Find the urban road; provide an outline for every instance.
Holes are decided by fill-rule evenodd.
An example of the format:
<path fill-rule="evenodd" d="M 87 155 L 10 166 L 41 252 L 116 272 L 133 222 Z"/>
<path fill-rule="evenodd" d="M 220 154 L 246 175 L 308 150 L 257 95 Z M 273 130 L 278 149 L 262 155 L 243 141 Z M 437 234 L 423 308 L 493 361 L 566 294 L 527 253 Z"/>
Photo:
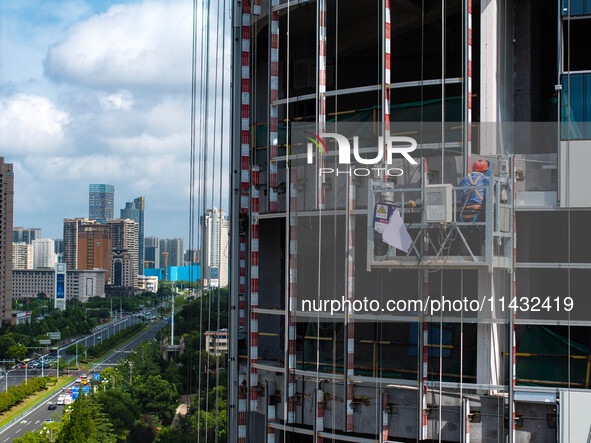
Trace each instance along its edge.
<path fill-rule="evenodd" d="M 57 397 L 63 392 L 60 390 L 49 397 L 29 410 L 16 421 L 8 424 L 0 429 L 0 443 L 5 443 L 23 436 L 26 432 L 35 431 L 41 429 L 45 421 L 50 419 L 60 421 L 64 405 L 57 406 L 57 410 L 48 410 L 48 404 L 57 402 Z M 167 324 L 167 320 L 159 320 L 141 334 L 123 345 L 117 347 L 117 351 L 130 351 L 136 348 L 141 344 L 149 340 L 154 339 L 160 330 Z M 127 355 L 125 352 L 115 352 L 94 366 L 93 370 L 100 371 L 105 368 L 116 364 Z M 72 381 L 64 386 L 65 391 L 73 387 L 76 379 L 72 378 Z"/>
<path fill-rule="evenodd" d="M 142 322 L 141 319 L 133 316 L 129 316 L 123 319 L 117 319 L 112 321 L 108 324 L 96 327 L 94 332 L 63 345 L 59 349 L 61 359 L 68 362 L 76 360 L 76 355 L 66 355 L 65 350 L 69 348 L 75 349 L 76 344 L 91 347 L 101 343 L 104 340 L 126 328 L 134 324 Z M 46 376 L 56 376 L 57 370 L 54 368 L 47 368 L 43 369 L 15 369 L 7 371 L 8 376 L 5 380 L 6 375 L 5 371 L 0 372 L 0 392 L 4 391 L 9 386 L 13 386 L 18 385 L 24 382 L 26 378 Z M 158 307 L 147 309 L 143 315 L 157 315 Z M 39 360 L 39 354 L 33 356 L 34 359 Z"/>

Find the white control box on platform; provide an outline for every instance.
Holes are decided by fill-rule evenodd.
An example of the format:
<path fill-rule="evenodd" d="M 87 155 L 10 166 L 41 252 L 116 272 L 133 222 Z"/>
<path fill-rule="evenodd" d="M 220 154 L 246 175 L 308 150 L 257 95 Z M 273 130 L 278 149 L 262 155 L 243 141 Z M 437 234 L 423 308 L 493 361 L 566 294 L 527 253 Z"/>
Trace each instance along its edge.
<path fill-rule="evenodd" d="M 442 185 L 426 185 L 424 191 L 424 221 L 427 223 L 451 223 L 453 219 L 453 186 L 450 184 L 444 184 Z"/>

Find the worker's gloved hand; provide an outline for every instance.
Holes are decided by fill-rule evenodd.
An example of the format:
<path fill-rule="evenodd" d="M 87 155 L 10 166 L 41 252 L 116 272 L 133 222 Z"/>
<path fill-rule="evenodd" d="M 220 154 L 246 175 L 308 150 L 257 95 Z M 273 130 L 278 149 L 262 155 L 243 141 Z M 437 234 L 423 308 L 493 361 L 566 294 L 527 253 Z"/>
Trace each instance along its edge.
<path fill-rule="evenodd" d="M 408 202 L 408 206 L 411 208 L 415 208 L 417 206 L 415 201 L 413 200 L 409 200 Z"/>

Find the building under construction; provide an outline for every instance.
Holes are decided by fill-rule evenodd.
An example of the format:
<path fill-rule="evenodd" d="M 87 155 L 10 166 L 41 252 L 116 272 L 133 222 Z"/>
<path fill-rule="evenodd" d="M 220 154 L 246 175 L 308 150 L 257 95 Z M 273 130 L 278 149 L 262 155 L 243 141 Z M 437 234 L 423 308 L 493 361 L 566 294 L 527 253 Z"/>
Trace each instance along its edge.
<path fill-rule="evenodd" d="M 429 441 L 468 442 L 590 441 L 591 312 L 587 300 L 591 283 L 591 194 L 587 190 L 591 140 L 591 61 L 582 45 L 591 25 L 591 6 L 584 0 L 291 0 L 246 0 L 233 2 L 233 95 L 229 369 L 229 442 L 346 442 Z M 488 161 L 488 181 L 460 186 L 475 160 Z M 476 217 L 465 217 L 465 193 L 486 196 Z M 396 236 L 408 234 L 409 247 L 392 247 L 385 234 L 399 220 Z"/>

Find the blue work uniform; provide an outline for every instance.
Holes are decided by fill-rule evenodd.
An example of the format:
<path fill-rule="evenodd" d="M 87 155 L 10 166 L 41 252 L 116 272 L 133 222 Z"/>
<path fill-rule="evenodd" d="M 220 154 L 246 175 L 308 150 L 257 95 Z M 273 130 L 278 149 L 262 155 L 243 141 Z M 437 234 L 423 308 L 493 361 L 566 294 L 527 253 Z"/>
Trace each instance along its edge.
<path fill-rule="evenodd" d="M 465 222 L 475 222 L 479 215 L 484 209 L 486 194 L 486 189 L 466 189 L 462 191 L 460 221 Z M 483 173 L 479 172 L 473 172 L 462 179 L 460 183 L 460 187 L 483 186 L 489 186 L 489 177 Z"/>
<path fill-rule="evenodd" d="M 469 190 L 467 189 L 462 191 L 461 206 L 484 205 L 486 194 L 486 189 L 475 189 Z M 460 183 L 460 187 L 481 186 L 489 186 L 489 177 L 480 172 L 473 172 L 462 179 Z"/>

